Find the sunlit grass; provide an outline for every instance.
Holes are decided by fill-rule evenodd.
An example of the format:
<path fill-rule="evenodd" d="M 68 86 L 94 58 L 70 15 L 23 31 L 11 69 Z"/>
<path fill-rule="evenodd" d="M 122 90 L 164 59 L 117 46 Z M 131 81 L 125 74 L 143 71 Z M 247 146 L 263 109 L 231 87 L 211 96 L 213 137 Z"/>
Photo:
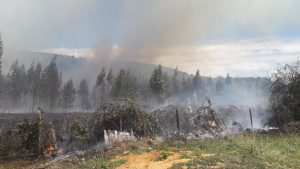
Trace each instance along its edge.
<path fill-rule="evenodd" d="M 174 142 L 164 143 L 169 146 L 192 151 L 194 158 L 190 162 L 173 165 L 173 168 L 180 168 L 185 165 L 189 168 L 197 167 L 198 168 L 214 167 L 225 168 L 300 168 L 300 138 L 298 134 L 276 135 L 256 135 L 247 134 L 243 135 L 237 135 L 228 137 L 225 139 L 209 139 L 180 142 Z M 201 156 L 201 154 L 214 154 L 216 155 L 205 157 Z"/>
<path fill-rule="evenodd" d="M 157 150 L 161 151 L 160 156 L 158 156 L 159 160 L 165 160 L 170 155 L 169 153 L 181 153 L 181 159 L 191 159 L 187 162 L 174 164 L 171 168 L 230 168 L 247 168 L 256 169 L 271 168 L 269 169 L 290 168 L 295 169 L 300 167 L 300 134 L 276 134 L 278 135 L 258 134 L 254 135 L 250 134 L 240 134 L 223 138 L 195 140 L 175 141 L 176 140 L 160 143 L 162 144 L 152 145 L 150 150 L 145 147 L 141 148 L 136 145 L 130 145 L 130 149 L 125 152 L 136 154 L 148 152 L 152 150 Z M 82 165 L 78 168 L 115 168 L 126 162 L 125 160 L 113 160 L 117 154 L 119 155 L 123 152 L 118 153 L 110 156 L 103 156 L 93 159 L 87 160 L 85 165 Z"/>

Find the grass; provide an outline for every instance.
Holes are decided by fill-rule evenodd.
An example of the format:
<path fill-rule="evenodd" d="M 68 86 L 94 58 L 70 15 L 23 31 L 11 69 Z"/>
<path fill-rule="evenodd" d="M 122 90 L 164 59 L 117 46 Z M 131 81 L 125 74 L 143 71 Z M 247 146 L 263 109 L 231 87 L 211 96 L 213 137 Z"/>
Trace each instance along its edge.
<path fill-rule="evenodd" d="M 156 161 L 161 161 L 167 159 L 168 157 L 173 155 L 175 153 L 173 153 L 169 151 L 162 151 L 156 159 Z"/>
<path fill-rule="evenodd" d="M 233 169 L 237 168 L 252 169 L 262 169 L 266 168 L 275 169 L 295 169 L 300 168 L 300 134 L 270 135 L 263 135 L 259 134 L 255 135 L 249 134 L 241 134 L 239 135 L 235 135 L 224 138 L 180 141 L 169 141 L 157 145 L 153 145 L 152 149 L 162 151 L 156 159 L 158 161 L 165 160 L 175 152 L 181 152 L 181 159 L 191 159 L 187 162 L 174 164 L 171 168 L 174 169 L 186 167 L 189 168 L 224 168 Z M 111 158 L 102 157 L 95 159 L 93 165 L 98 167 L 99 168 L 115 168 L 126 162 L 125 160 L 111 162 Z M 135 145 L 130 145 L 131 149 L 130 153 L 146 153 L 145 149 L 140 149 Z M 90 169 L 92 165 L 88 165 Z"/>
<path fill-rule="evenodd" d="M 224 138 L 180 141 L 168 141 L 155 145 L 151 145 L 151 149 L 144 146 L 134 143 L 128 145 L 127 149 L 115 151 L 110 154 L 105 154 L 91 158 L 86 158 L 85 162 L 80 164 L 76 163 L 73 166 L 63 165 L 68 168 L 99 168 L 110 169 L 115 168 L 127 162 L 114 157 L 124 154 L 123 152 L 135 154 L 142 154 L 153 150 L 157 150 L 161 152 L 156 160 L 165 160 L 175 152 L 181 154 L 181 159 L 191 159 L 187 162 L 174 164 L 171 168 L 173 169 L 182 168 L 224 168 L 265 169 L 295 169 L 300 168 L 300 134 L 289 134 L 265 135 L 259 134 L 255 135 L 249 134 L 242 134 L 238 135 L 235 135 Z M 5 165 L 0 163 L 0 168 L 19 168 L 16 161 Z"/>
<path fill-rule="evenodd" d="M 275 169 L 293 168 L 292 169 L 300 168 L 300 134 L 265 135 L 259 134 L 255 135 L 249 134 L 241 134 L 239 135 L 235 135 L 224 138 L 180 141 L 170 141 L 155 145 L 152 146 L 153 150 L 157 150 L 162 151 L 156 159 L 158 161 L 165 160 L 175 152 L 181 152 L 181 159 L 190 159 L 190 162 L 174 164 L 171 168 L 174 169 L 186 167 L 189 168 L 229 168 L 262 169 L 266 168 Z M 100 168 L 114 168 L 126 162 L 124 160 L 111 162 L 111 158 L 97 158 L 94 163 Z M 130 153 L 146 153 L 145 149 L 140 149 L 135 145 L 130 145 L 131 149 Z"/>
<path fill-rule="evenodd" d="M 80 168 L 88 168 L 86 169 L 93 168 L 110 169 L 116 168 L 121 165 L 125 163 L 127 161 L 125 160 L 112 160 L 112 158 L 108 157 L 102 157 L 100 158 L 90 159 L 86 161 L 86 163 L 80 166 L 77 167 Z M 76 166 L 75 168 L 77 168 Z"/>
<path fill-rule="evenodd" d="M 186 165 L 189 168 L 205 168 L 209 167 L 230 168 L 273 168 L 271 169 L 280 168 L 300 168 L 300 137 L 296 134 L 289 135 L 241 135 L 231 136 L 226 139 L 209 139 L 181 142 L 177 143 L 176 141 L 166 143 L 159 146 L 174 147 L 181 149 L 191 151 L 194 159 L 186 163 L 175 164 L 172 168 L 181 168 Z M 216 154 L 211 156 L 203 157 L 202 154 Z"/>

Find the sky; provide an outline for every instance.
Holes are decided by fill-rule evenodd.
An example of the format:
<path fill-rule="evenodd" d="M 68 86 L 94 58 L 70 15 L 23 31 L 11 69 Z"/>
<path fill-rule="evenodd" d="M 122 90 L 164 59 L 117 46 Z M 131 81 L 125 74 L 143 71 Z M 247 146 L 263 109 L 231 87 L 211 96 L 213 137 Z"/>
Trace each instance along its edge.
<path fill-rule="evenodd" d="M 177 0 L 54 0 L 0 0 L 0 30 L 5 50 L 23 50 L 52 52 L 62 54 L 68 54 L 86 58 L 101 63 L 108 63 L 115 60 L 120 60 L 159 64 L 174 68 L 178 66 L 179 70 L 194 74 L 198 68 L 201 74 L 214 76 L 225 75 L 229 72 L 233 76 L 268 76 L 280 64 L 290 63 L 298 59 L 300 52 L 300 1 L 296 0 Z"/>

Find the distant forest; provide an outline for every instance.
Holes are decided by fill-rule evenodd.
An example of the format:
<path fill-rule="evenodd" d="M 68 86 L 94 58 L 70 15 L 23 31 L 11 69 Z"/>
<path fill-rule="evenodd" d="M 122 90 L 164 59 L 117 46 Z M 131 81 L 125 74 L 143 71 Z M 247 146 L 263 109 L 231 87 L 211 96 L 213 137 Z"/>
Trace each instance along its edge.
<path fill-rule="evenodd" d="M 5 74 L 1 73 L 0 87 L 1 95 L 1 104 L 4 112 L 25 111 L 30 112 L 35 111 L 37 107 L 41 107 L 49 112 L 62 111 L 93 111 L 103 103 L 122 98 L 129 98 L 143 104 L 162 104 L 170 99 L 174 101 L 174 98 L 180 99 L 193 96 L 211 96 L 226 95 L 233 92 L 243 92 L 251 90 L 264 90 L 270 81 L 268 78 L 232 78 L 228 73 L 225 78 L 221 77 L 216 78 L 201 76 L 199 69 L 194 76 L 186 73 L 179 74 L 177 67 L 171 75 L 164 72 L 160 64 L 154 69 L 149 79 L 139 76 L 137 77 L 134 72 L 125 69 L 121 69 L 117 74 L 114 74 L 112 69 L 99 68 L 99 73 L 96 80 L 96 83 L 90 86 L 84 76 L 79 84 L 74 84 L 72 79 L 63 82 L 62 78 L 63 74 L 58 70 L 56 61 L 58 56 L 54 56 L 51 62 L 47 65 L 43 67 L 41 63 L 37 63 L 33 62 L 28 69 L 16 60 L 10 67 L 9 73 Z"/>
<path fill-rule="evenodd" d="M 200 98 L 207 97 L 227 96 L 224 100 L 229 99 L 229 97 L 235 97 L 239 99 L 246 95 L 248 102 L 253 94 L 257 97 L 266 97 L 265 93 L 271 81 L 267 78 L 233 78 L 227 73 L 226 78 L 220 77 L 216 78 L 201 76 L 199 70 L 193 75 L 178 71 L 176 67 L 172 73 L 163 71 L 162 65 L 158 65 L 152 72 L 150 78 L 146 75 L 141 75 L 141 72 L 132 72 L 128 69 L 120 69 L 119 72 L 114 74 L 112 69 L 99 68 L 99 73 L 94 84 L 89 84 L 85 76 L 82 78 L 79 84 L 74 84 L 72 78 L 68 80 L 62 80 L 63 73 L 58 70 L 57 61 L 57 55 L 54 55 L 52 59 L 48 65 L 44 65 L 39 62 L 32 61 L 31 65 L 27 68 L 17 60 L 12 63 L 9 70 L 6 74 L 2 72 L 2 64 L 0 61 L 0 103 L 3 113 L 10 112 L 35 112 L 39 106 L 48 112 L 69 111 L 95 111 L 98 107 L 104 103 L 123 98 L 128 98 L 139 103 L 145 107 L 149 107 L 155 105 L 160 105 L 167 102 L 170 104 L 175 101 L 185 103 L 189 102 L 193 100 L 198 102 Z M 0 36 L 0 58 L 2 61 L 3 47 L 2 42 Z M 79 72 L 81 67 L 78 67 Z"/>

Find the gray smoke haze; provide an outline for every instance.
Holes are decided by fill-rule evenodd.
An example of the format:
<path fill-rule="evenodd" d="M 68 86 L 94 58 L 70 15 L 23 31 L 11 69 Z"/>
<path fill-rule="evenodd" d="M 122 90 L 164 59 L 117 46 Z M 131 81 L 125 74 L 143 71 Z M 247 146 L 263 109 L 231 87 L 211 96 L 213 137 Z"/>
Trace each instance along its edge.
<path fill-rule="evenodd" d="M 212 56 L 209 50 L 200 47 L 207 41 L 241 39 L 252 37 L 279 36 L 282 31 L 299 28 L 300 24 L 298 17 L 299 13 L 300 2 L 293 0 L 260 0 L 244 1 L 234 0 L 229 2 L 224 0 L 219 1 L 215 0 L 206 1 L 202 0 L 191 0 L 187 1 L 175 0 L 155 0 L 151 1 L 129 0 L 124 1 L 104 0 L 80 0 L 75 2 L 71 0 L 48 0 L 44 1 L 34 0 L 24 1 L 20 0 L 0 1 L 0 29 L 6 49 L 18 49 L 38 51 L 52 49 L 83 49 L 90 48 L 89 52 L 84 54 L 100 62 L 106 62 L 117 60 L 135 61 L 158 64 L 174 67 L 179 64 L 185 71 L 193 72 L 199 67 L 208 69 L 207 74 L 214 71 L 210 64 L 221 59 Z"/>

